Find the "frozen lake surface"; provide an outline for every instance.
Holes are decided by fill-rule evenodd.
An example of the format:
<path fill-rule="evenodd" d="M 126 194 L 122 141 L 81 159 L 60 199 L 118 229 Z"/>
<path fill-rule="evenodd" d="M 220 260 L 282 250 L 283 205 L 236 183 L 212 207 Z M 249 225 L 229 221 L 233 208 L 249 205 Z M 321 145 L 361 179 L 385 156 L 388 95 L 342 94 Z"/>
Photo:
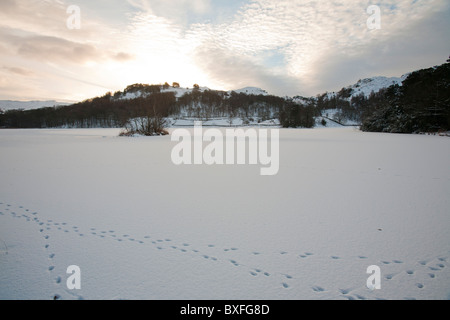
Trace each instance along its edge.
<path fill-rule="evenodd" d="M 450 141 L 449 137 L 363 133 L 353 128 L 330 128 L 309 130 L 280 129 L 280 170 L 276 176 L 260 176 L 260 166 L 182 166 L 174 166 L 170 157 L 174 144 L 169 137 L 135 138 L 118 137 L 117 129 L 0 130 L 0 299 L 199 299 L 254 299 L 258 300 L 317 299 L 450 299 Z M 81 271 L 81 290 L 69 290 L 66 284 L 68 277 L 67 266 L 78 265 Z M 369 276 L 366 272 L 370 265 L 379 265 L 381 272 L 381 290 L 369 290 L 366 285 Z"/>

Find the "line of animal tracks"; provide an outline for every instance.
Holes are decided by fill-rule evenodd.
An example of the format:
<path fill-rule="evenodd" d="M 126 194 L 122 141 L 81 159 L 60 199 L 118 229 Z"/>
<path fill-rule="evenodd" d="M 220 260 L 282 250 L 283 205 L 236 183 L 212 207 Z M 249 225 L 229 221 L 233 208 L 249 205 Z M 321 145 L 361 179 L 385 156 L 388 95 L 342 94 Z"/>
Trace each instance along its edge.
<path fill-rule="evenodd" d="M 59 290 L 48 297 L 42 299 L 84 299 L 83 295 L 78 295 L 76 290 L 67 290 L 66 283 L 67 274 L 56 274 L 55 261 L 56 254 L 53 250 L 53 241 L 50 231 L 76 235 L 81 238 L 86 237 L 96 238 L 106 241 L 114 241 L 115 245 L 123 243 L 132 243 L 138 246 L 147 246 L 152 250 L 157 250 L 161 252 L 168 250 L 202 261 L 206 260 L 214 264 L 228 264 L 235 269 L 235 273 L 245 273 L 254 278 L 276 278 L 280 290 L 298 290 L 298 283 L 295 279 L 303 275 L 290 274 L 271 269 L 267 269 L 239 259 L 245 257 L 257 257 L 271 259 L 281 259 L 290 258 L 286 261 L 298 264 L 299 268 L 306 263 L 317 263 L 318 259 L 322 263 L 335 263 L 351 259 L 355 261 L 372 261 L 369 257 L 362 255 L 347 257 L 331 254 L 327 256 L 319 255 L 312 251 L 304 250 L 293 252 L 281 250 L 277 252 L 265 252 L 259 248 L 253 251 L 244 252 L 238 247 L 226 247 L 212 243 L 205 246 L 198 246 L 192 245 L 189 239 L 178 239 L 159 237 L 155 237 L 150 233 L 140 238 L 130 233 L 116 230 L 104 229 L 94 226 L 82 229 L 76 225 L 71 225 L 63 221 L 56 221 L 52 219 L 46 219 L 45 212 L 38 212 L 21 205 L 16 206 L 0 200 L 0 219 L 18 219 L 34 225 L 37 233 L 42 237 L 44 245 L 43 252 L 47 255 L 48 267 L 46 271 Z M 409 281 L 409 285 L 416 290 L 421 290 L 439 280 L 441 273 L 449 267 L 449 257 L 448 253 L 429 259 L 421 259 L 405 262 L 400 259 L 386 260 L 379 260 L 377 264 L 385 270 L 382 279 L 384 283 L 403 277 L 404 281 Z M 362 282 L 360 287 L 342 288 L 327 288 L 324 284 L 310 286 L 311 299 L 320 299 L 324 293 L 329 293 L 328 297 L 353 300 L 358 299 L 364 300 L 371 298 L 361 293 L 368 290 Z M 0 253 L 6 255 L 10 249 L 6 240 L 2 239 L 4 246 Z M 406 299 L 416 299 L 414 295 L 402 297 Z M 395 271 L 391 273 L 389 266 L 396 266 Z M 421 279 L 417 277 L 420 272 Z"/>

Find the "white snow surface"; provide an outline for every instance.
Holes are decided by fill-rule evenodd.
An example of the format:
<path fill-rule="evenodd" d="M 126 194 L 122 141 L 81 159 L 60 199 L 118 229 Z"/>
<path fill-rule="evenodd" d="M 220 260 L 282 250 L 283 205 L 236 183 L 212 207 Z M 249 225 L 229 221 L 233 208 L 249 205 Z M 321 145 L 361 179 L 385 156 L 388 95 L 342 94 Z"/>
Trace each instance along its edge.
<path fill-rule="evenodd" d="M 176 143 L 170 141 L 170 136 L 139 138 L 118 137 L 118 129 L 0 130 L 0 299 L 129 299 L 254 299 L 258 300 L 329 299 L 450 299 L 450 165 L 450 138 L 436 136 L 363 133 L 353 128 L 330 128 L 326 129 L 280 129 L 280 170 L 278 176 L 259 176 L 260 166 L 174 166 L 169 155 Z M 67 266 L 78 265 L 81 271 L 81 290 L 68 290 L 67 285 Z M 381 290 L 369 290 L 366 285 L 369 275 L 365 272 L 372 264 L 381 268 Z"/>

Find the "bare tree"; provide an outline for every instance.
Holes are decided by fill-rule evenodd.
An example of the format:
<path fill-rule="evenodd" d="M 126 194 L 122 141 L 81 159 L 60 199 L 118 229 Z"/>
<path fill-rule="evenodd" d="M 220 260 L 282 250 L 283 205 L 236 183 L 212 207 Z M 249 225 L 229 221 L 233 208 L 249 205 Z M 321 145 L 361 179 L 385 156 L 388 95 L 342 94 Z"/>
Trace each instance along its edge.
<path fill-rule="evenodd" d="M 122 136 L 131 136 L 136 134 L 140 135 L 149 136 L 155 136 L 168 135 L 169 133 L 165 128 L 168 124 L 167 119 L 162 116 L 160 112 L 157 111 L 155 103 L 150 112 L 143 116 L 137 117 L 130 119 L 126 122 L 124 127 L 124 131 L 119 134 Z"/>

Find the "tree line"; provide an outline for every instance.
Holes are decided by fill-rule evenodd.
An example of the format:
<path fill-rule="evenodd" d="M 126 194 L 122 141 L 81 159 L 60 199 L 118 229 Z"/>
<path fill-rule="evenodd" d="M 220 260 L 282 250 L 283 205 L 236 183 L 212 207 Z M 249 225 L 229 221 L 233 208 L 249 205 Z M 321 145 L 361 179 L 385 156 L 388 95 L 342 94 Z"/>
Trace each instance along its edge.
<path fill-rule="evenodd" d="M 325 93 L 311 98 L 300 97 L 286 98 L 270 95 L 259 95 L 211 90 L 203 90 L 196 84 L 192 90 L 187 90 L 178 98 L 175 90 L 180 88 L 179 83 L 157 85 L 133 84 L 122 90 L 67 106 L 50 107 L 31 110 L 16 110 L 0 111 L 0 128 L 44 128 L 67 127 L 72 128 L 119 127 L 157 127 L 165 124 L 164 118 L 194 118 L 204 120 L 220 117 L 240 118 L 247 122 L 279 119 L 281 126 L 287 128 L 303 127 L 308 128 L 314 127 L 316 117 L 323 115 L 325 110 L 338 109 L 334 116 L 336 121 L 350 120 L 360 123 L 362 131 L 402 133 L 426 132 L 444 130 L 450 130 L 450 58 L 443 65 L 411 72 L 401 85 L 395 85 L 371 93 L 368 97 L 363 94 L 353 95 L 353 88 L 345 88 L 334 94 Z M 157 128 L 155 132 L 162 132 L 162 128 Z M 135 119 L 148 119 L 139 122 Z"/>
<path fill-rule="evenodd" d="M 314 123 L 314 113 L 311 107 L 294 103 L 289 99 L 268 95 L 259 95 L 211 90 L 201 90 L 198 85 L 177 98 L 176 92 L 167 89 L 180 87 L 177 82 L 170 86 L 166 83 L 162 85 L 133 84 L 123 90 L 113 93 L 109 92 L 102 96 L 86 100 L 72 105 L 41 108 L 32 110 L 10 110 L 0 114 L 0 128 L 55 128 L 59 127 L 80 128 L 93 128 L 100 127 L 107 128 L 128 126 L 133 119 L 142 118 L 193 117 L 205 120 L 216 117 L 223 117 L 249 119 L 256 118 L 262 121 L 278 118 L 283 127 L 312 127 Z"/>
<path fill-rule="evenodd" d="M 445 64 L 426 69 L 419 70 L 412 73 L 404 80 L 401 86 L 394 85 L 384 90 L 381 94 L 379 103 L 374 107 L 372 112 L 364 117 L 361 129 L 364 131 L 379 132 L 402 133 L 413 133 L 446 131 L 450 130 L 450 57 Z"/>

